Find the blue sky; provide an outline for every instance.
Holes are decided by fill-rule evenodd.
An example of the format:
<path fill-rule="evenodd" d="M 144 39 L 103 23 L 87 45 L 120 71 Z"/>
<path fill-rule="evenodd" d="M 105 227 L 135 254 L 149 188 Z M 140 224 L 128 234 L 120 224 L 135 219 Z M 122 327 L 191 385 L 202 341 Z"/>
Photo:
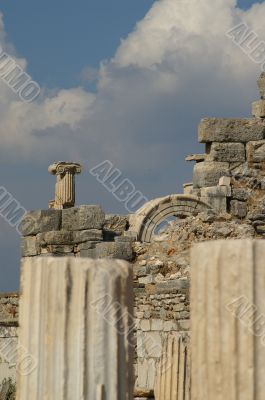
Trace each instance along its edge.
<path fill-rule="evenodd" d="M 1 6 L 3 13 L 8 37 L 16 46 L 18 53 L 29 60 L 29 71 L 39 83 L 49 87 L 61 87 L 68 88 L 80 84 L 80 72 L 86 66 L 97 68 L 101 61 L 112 57 L 122 38 L 125 38 L 134 27 L 136 22 L 142 18 L 151 6 L 154 1 L 150 0 L 114 0 L 110 2 L 103 0 L 80 0 L 76 1 L 66 0 L 38 2 L 31 0 L 4 2 Z"/>
<path fill-rule="evenodd" d="M 205 116 L 249 116 L 251 102 L 258 96 L 255 82 L 261 67 L 255 64 L 226 37 L 225 32 L 237 23 L 239 15 L 231 0 L 162 0 L 155 2 L 151 0 L 115 0 L 111 2 L 100 0 L 73 1 L 65 0 L 38 2 L 31 0 L 5 0 L 0 4 L 4 25 L 0 27 L 0 35 L 13 57 L 26 59 L 28 72 L 43 88 L 43 96 L 30 106 L 21 103 L 0 80 L 0 186 L 5 186 L 26 209 L 46 208 L 49 200 L 53 199 L 54 179 L 47 173 L 47 166 L 55 160 L 68 159 L 83 162 L 85 169 L 77 181 L 77 198 L 79 204 L 100 204 L 108 212 L 126 213 L 125 208 L 88 173 L 88 169 L 107 158 L 150 199 L 171 193 L 181 193 L 183 183 L 192 180 L 192 165 L 184 163 L 185 154 L 205 151 L 197 142 L 196 130 L 199 120 Z M 17 289 L 19 277 L 19 237 L 6 223 L 0 220 L 0 291 Z M 259 36 L 261 40 L 265 40 L 265 2 L 242 0 L 238 4 L 245 12 L 240 16 Z M 99 85 L 83 78 L 88 70 L 98 74 Z M 256 14 L 247 10 L 251 5 L 260 3 L 261 8 Z"/>
<path fill-rule="evenodd" d="M 254 3 L 258 3 L 257 2 L 262 3 L 262 0 L 260 0 L 256 2 L 255 1 L 251 0 L 239 0 L 238 2 L 238 6 L 245 9 L 251 7 Z"/>

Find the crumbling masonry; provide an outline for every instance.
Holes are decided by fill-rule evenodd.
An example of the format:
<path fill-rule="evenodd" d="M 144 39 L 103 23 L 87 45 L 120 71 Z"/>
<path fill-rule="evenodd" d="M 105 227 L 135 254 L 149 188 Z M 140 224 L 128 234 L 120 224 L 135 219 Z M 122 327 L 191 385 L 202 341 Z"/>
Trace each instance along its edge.
<path fill-rule="evenodd" d="M 264 238 L 265 231 L 265 75 L 264 72 L 258 81 L 261 99 L 253 103 L 252 118 L 242 119 L 205 118 L 200 122 L 198 132 L 199 142 L 205 144 L 205 153 L 189 155 L 185 160 L 195 162 L 193 174 L 193 182 L 184 184 L 184 194 L 174 194 L 150 201 L 133 215 L 105 215 L 100 206 L 90 205 L 74 206 L 74 174 L 82 171 L 78 163 L 56 163 L 49 170 L 57 176 L 55 201 L 50 203 L 50 209 L 29 212 L 21 224 L 22 238 L 22 257 L 63 257 L 117 258 L 132 262 L 134 271 L 134 288 L 135 341 L 136 345 L 135 358 L 135 397 L 152 397 L 155 386 L 159 397 L 163 399 L 164 387 L 158 387 L 165 377 L 159 375 L 161 360 L 165 355 L 164 349 L 184 343 L 184 349 L 189 348 L 190 325 L 190 246 L 195 242 L 217 239 L 240 238 Z M 17 305 L 13 296 L 0 297 L 3 337 L 8 336 L 7 325 L 16 325 L 17 313 Z M 177 388 L 179 399 L 184 391 L 187 400 L 190 394 L 190 359 L 186 356 L 182 381 Z M 157 228 L 172 216 L 176 218 L 162 231 Z M 7 311 L 11 306 L 14 301 L 14 313 L 6 319 Z M 12 324 L 4 321 L 12 319 Z"/>

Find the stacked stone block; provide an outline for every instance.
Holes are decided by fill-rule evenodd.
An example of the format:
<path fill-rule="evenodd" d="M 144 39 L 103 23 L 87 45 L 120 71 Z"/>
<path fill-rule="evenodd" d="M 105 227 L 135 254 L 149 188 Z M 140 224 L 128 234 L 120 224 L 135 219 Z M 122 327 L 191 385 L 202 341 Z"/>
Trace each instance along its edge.
<path fill-rule="evenodd" d="M 131 261 L 132 257 L 132 250 L 131 239 L 122 235 L 126 229 L 127 216 L 106 216 L 99 205 L 84 205 L 82 206 L 59 210 L 54 209 L 33 211 L 29 212 L 24 218 L 20 227 L 23 236 L 22 241 L 22 257 L 47 256 L 62 256 L 79 257 L 102 258 L 112 258 L 123 259 Z"/>
<path fill-rule="evenodd" d="M 150 391 L 154 388 L 156 372 L 159 366 L 163 352 L 163 348 L 168 339 L 169 333 L 186 332 L 190 331 L 189 292 L 189 281 L 184 278 L 160 281 L 156 282 L 153 275 L 147 275 L 143 267 L 138 271 L 139 277 L 134 286 L 135 298 L 136 335 L 137 341 L 136 378 L 136 386 Z"/>
<path fill-rule="evenodd" d="M 249 189 L 253 189 L 253 178 L 257 176 L 260 189 L 264 178 L 264 190 L 265 186 L 265 124 L 263 120 L 259 118 L 243 119 L 233 119 L 205 118 L 200 122 L 199 129 L 199 142 L 206 144 L 206 153 L 203 161 L 197 162 L 194 168 L 192 193 L 208 203 L 218 212 L 229 212 L 235 217 L 241 219 L 246 218 L 249 208 L 248 201 L 250 197 Z"/>
<path fill-rule="evenodd" d="M 18 310 L 19 294 L 15 292 L 0 293 L 0 399 L 14 399 L 15 393 L 16 370 L 20 365 L 16 365 L 17 357 L 18 331 Z M 7 392 L 10 397 L 5 396 Z"/>

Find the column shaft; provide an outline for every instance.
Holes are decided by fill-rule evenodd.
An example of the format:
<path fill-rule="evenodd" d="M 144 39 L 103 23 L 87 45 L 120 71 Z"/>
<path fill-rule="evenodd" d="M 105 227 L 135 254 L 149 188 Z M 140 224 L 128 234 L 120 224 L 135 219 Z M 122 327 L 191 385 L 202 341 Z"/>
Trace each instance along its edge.
<path fill-rule="evenodd" d="M 224 241 L 208 242 L 195 245 L 192 251 L 192 285 L 191 289 L 192 331 L 192 400 L 264 400 L 265 352 L 265 270 L 264 266 L 265 252 L 265 241 L 237 240 L 239 241 Z"/>
<path fill-rule="evenodd" d="M 131 333 L 132 329 L 132 282 L 131 269 L 127 263 L 121 261 L 62 258 L 43 258 L 27 259 L 22 266 L 22 293 L 20 303 L 20 343 L 36 364 L 36 368 L 32 368 L 25 374 L 18 373 L 18 400 L 25 400 L 71 400 L 75 399 L 86 400 L 131 400 L 133 386 Z"/>
<path fill-rule="evenodd" d="M 188 335 L 183 336 L 180 334 L 169 334 L 163 345 L 162 355 L 156 376 L 155 391 L 155 396 L 156 400 L 190 400 L 190 341 Z"/>
<path fill-rule="evenodd" d="M 62 209 L 68 207 L 74 206 L 75 202 L 75 175 L 71 172 L 65 172 L 67 173 L 61 175 L 57 175 L 56 191 L 55 196 L 55 208 L 60 209 Z"/>

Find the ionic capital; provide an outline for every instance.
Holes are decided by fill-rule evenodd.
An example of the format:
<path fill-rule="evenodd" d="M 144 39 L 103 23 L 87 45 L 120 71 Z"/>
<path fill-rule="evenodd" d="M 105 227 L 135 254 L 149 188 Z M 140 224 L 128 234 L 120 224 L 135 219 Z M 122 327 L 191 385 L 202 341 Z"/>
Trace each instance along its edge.
<path fill-rule="evenodd" d="M 72 173 L 73 175 L 78 174 L 80 174 L 82 170 L 82 168 L 81 164 L 77 163 L 69 162 L 65 162 L 59 161 L 61 162 L 56 162 L 50 165 L 48 169 L 49 172 L 54 175 L 62 175 L 68 172 L 68 173 Z"/>

